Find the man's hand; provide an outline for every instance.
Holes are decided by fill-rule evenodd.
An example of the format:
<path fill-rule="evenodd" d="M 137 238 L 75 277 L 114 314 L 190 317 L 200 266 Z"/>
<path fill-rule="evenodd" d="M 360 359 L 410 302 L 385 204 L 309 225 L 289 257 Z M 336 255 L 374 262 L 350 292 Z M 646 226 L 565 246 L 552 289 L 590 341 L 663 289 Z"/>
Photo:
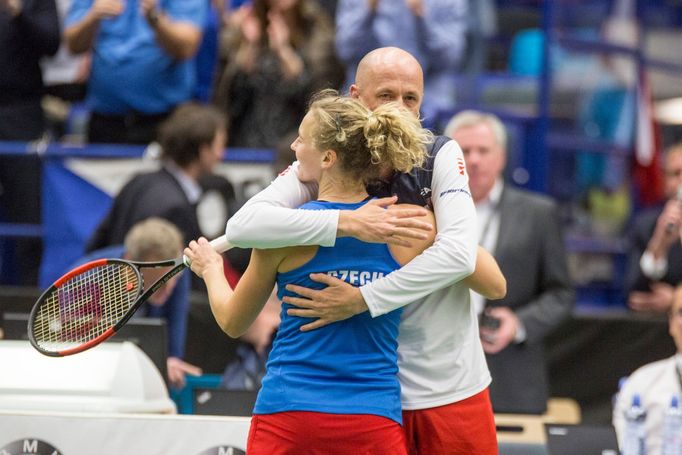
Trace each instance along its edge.
<path fill-rule="evenodd" d="M 673 286 L 666 283 L 659 282 L 652 285 L 652 292 L 646 292 L 634 291 L 629 294 L 628 299 L 628 304 L 631 309 L 635 311 L 648 311 L 661 313 L 665 313 L 671 307 L 674 290 Z"/>
<path fill-rule="evenodd" d="M 424 17 L 424 8 L 423 1 L 421 0 L 406 0 L 406 4 L 412 13 L 414 15 L 418 17 Z"/>
<path fill-rule="evenodd" d="M 18 16 L 22 9 L 23 5 L 22 0 L 0 0 L 0 9 L 4 9 L 8 11 L 11 16 L 14 17 Z"/>
<path fill-rule="evenodd" d="M 340 212 L 337 234 L 338 237 L 354 237 L 365 242 L 376 243 L 385 243 L 411 247 L 409 239 L 415 239 L 424 240 L 428 237 L 427 233 L 433 229 L 432 224 L 415 218 L 427 215 L 427 210 L 423 208 L 411 208 L 391 210 L 386 209 L 397 202 L 397 195 L 391 197 L 373 200 L 358 209 L 351 211 L 344 210 Z"/>
<path fill-rule="evenodd" d="M 125 7 L 125 3 L 121 0 L 95 0 L 91 8 L 91 13 L 97 20 L 109 18 L 114 17 L 120 15 L 124 11 Z"/>
<path fill-rule="evenodd" d="M 291 284 L 287 285 L 286 289 L 303 297 L 284 296 L 283 301 L 301 308 L 299 309 L 288 309 L 287 314 L 293 316 L 312 318 L 318 319 L 301 327 L 302 332 L 316 329 L 337 321 L 344 320 L 368 310 L 359 289 L 341 280 L 322 273 L 309 275 L 313 281 L 325 284 L 327 287 L 321 290 L 315 290 Z"/>
<path fill-rule="evenodd" d="M 494 330 L 480 326 L 480 335 L 484 351 L 489 354 L 494 354 L 499 352 L 512 343 L 515 337 L 518 326 L 518 319 L 512 310 L 506 307 L 494 307 L 487 310 L 491 317 L 499 319 L 500 323 L 499 328 Z"/>
<path fill-rule="evenodd" d="M 188 374 L 194 376 L 198 376 L 202 374 L 201 368 L 188 363 L 177 357 L 168 357 L 167 362 L 168 378 L 171 385 L 176 388 L 182 388 L 185 384 L 185 376 Z"/>
<path fill-rule="evenodd" d="M 140 11 L 143 17 L 144 17 L 148 20 L 157 7 L 158 0 L 140 0 Z"/>
<path fill-rule="evenodd" d="M 653 254 L 655 258 L 659 258 L 667 256 L 670 247 L 680 239 L 680 227 L 682 224 L 682 203 L 676 199 L 671 199 L 666 204 L 662 212 L 658 217 L 655 229 L 647 247 L 648 250 Z"/>

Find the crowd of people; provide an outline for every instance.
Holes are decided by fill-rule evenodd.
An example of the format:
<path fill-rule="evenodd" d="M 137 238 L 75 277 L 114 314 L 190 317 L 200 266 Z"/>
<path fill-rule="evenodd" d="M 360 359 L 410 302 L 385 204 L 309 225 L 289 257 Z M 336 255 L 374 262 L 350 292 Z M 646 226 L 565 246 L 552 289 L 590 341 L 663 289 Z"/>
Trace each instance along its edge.
<path fill-rule="evenodd" d="M 494 412 L 543 414 L 550 394 L 543 339 L 572 315 L 576 294 L 570 278 L 562 224 L 556 200 L 515 187 L 505 180 L 508 142 L 505 126 L 494 114 L 469 110 L 456 113 L 439 136 L 427 130 L 441 113 L 456 110 L 455 76 L 465 63 L 469 2 L 462 0 L 337 0 L 334 14 L 314 0 L 259 0 L 223 3 L 204 0 L 0 0 L 0 140 L 38 140 L 49 130 L 42 104 L 50 55 L 70 55 L 67 88 L 50 91 L 68 102 L 84 102 L 88 112 L 87 142 L 142 144 L 158 141 L 162 151 L 159 171 L 137 175 L 125 185 L 88 243 L 88 258 L 114 256 L 147 261 L 176 257 L 184 245 L 195 276 L 186 274 L 168 283 L 148 305 L 145 315 L 165 317 L 169 325 L 169 383 L 178 388 L 201 369 L 183 360 L 190 287 L 205 292 L 218 325 L 231 336 L 243 339 L 236 360 L 225 368 L 224 387 L 260 390 L 248 443 L 250 453 L 272 453 L 273 447 L 364 448 L 372 453 L 497 454 Z M 670 146 L 665 156 L 666 204 L 660 209 L 642 214 L 634 223 L 627 286 L 629 309 L 669 315 L 670 331 L 679 349 L 682 208 L 682 145 Z M 227 223 L 228 241 L 251 254 L 235 280 L 230 262 L 210 249 L 197 220 L 196 205 L 202 192 L 201 179 L 211 175 L 226 146 L 281 149 L 279 165 L 285 169 L 272 184 L 246 202 Z M 0 161 L 1 215 L 13 222 L 38 222 L 40 215 L 38 158 L 1 157 Z M 660 395 L 680 392 L 682 385 L 645 383 L 654 367 L 635 373 L 623 396 L 645 386 L 651 414 L 661 415 Z M 318 425 L 314 440 L 292 441 L 286 433 L 299 433 Z M 620 432 L 625 404 L 619 402 L 613 418 Z M 41 257 L 35 244 L 27 241 L 25 257 Z"/>

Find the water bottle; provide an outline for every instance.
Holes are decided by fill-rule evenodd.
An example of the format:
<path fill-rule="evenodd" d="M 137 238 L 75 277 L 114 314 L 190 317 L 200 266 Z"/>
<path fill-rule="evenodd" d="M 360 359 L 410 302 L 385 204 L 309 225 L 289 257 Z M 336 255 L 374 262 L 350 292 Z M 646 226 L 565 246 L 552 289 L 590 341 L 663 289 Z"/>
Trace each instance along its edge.
<path fill-rule="evenodd" d="M 666 412 L 664 418 L 662 442 L 662 455 L 682 455 L 682 411 L 679 407 L 678 397 L 673 395 L 670 406 Z"/>
<path fill-rule="evenodd" d="M 646 455 L 646 432 L 645 428 L 646 412 L 641 405 L 641 400 L 639 394 L 635 394 L 632 399 L 632 403 L 625 413 L 625 434 L 624 443 L 620 453 L 623 455 Z"/>

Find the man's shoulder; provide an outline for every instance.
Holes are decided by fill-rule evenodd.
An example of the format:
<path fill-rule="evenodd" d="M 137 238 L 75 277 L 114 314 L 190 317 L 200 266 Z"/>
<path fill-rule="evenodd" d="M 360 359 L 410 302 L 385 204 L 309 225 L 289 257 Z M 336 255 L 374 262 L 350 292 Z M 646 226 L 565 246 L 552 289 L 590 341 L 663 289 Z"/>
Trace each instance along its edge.
<path fill-rule="evenodd" d="M 636 381 L 640 380 L 645 380 L 653 376 L 658 378 L 662 372 L 674 365 L 674 358 L 667 358 L 652 362 L 644 365 L 635 370 L 628 378 L 628 381 L 638 382 Z"/>
<path fill-rule="evenodd" d="M 443 146 L 449 142 L 454 142 L 454 140 L 446 136 L 440 135 L 435 135 L 433 141 L 426 147 L 430 152 L 437 153 Z"/>
<path fill-rule="evenodd" d="M 556 201 L 547 195 L 505 184 L 504 193 L 504 198 L 509 202 L 524 204 L 524 206 L 547 210 L 554 210 L 557 206 Z"/>

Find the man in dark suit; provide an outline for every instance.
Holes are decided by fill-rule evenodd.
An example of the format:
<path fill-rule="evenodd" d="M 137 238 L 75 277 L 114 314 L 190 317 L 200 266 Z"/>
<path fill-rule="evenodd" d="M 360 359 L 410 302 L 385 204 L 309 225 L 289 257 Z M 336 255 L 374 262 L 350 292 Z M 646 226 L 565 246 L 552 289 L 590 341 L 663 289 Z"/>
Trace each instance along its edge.
<path fill-rule="evenodd" d="M 542 339 L 571 313 L 575 297 L 569 278 L 563 237 L 556 205 L 549 198 L 512 187 L 503 181 L 503 173 L 506 163 L 506 132 L 500 120 L 492 115 L 471 111 L 465 111 L 456 115 L 447 126 L 445 134 L 457 140 L 464 153 L 471 191 L 477 211 L 479 227 L 479 243 L 493 253 L 507 281 L 507 297 L 493 302 L 485 302 L 483 298 L 472 293 L 472 303 L 481 314 L 480 335 L 493 381 L 490 389 L 494 412 L 539 414 L 545 412 L 549 391 Z"/>
<path fill-rule="evenodd" d="M 672 302 L 674 287 L 682 281 L 682 245 L 680 241 L 680 230 L 682 226 L 682 201 L 678 194 L 682 186 L 682 142 L 667 149 L 665 156 L 665 189 L 668 199 L 663 207 L 645 211 L 636 218 L 633 228 L 626 285 L 628 293 L 628 304 L 634 311 L 646 311 L 664 313 L 669 310 Z"/>
<path fill-rule="evenodd" d="M 202 235 L 197 218 L 196 206 L 201 195 L 200 177 L 209 173 L 221 161 L 226 141 L 225 121 L 223 115 L 213 107 L 190 103 L 180 107 L 162 124 L 159 135 L 159 142 L 162 149 L 163 166 L 159 170 L 149 173 L 138 174 L 126 184 L 114 200 L 112 208 L 89 241 L 86 248 L 88 252 L 108 246 L 123 243 L 125 236 L 132 226 L 142 220 L 153 216 L 163 218 L 176 225 L 183 235 L 185 244 Z"/>

